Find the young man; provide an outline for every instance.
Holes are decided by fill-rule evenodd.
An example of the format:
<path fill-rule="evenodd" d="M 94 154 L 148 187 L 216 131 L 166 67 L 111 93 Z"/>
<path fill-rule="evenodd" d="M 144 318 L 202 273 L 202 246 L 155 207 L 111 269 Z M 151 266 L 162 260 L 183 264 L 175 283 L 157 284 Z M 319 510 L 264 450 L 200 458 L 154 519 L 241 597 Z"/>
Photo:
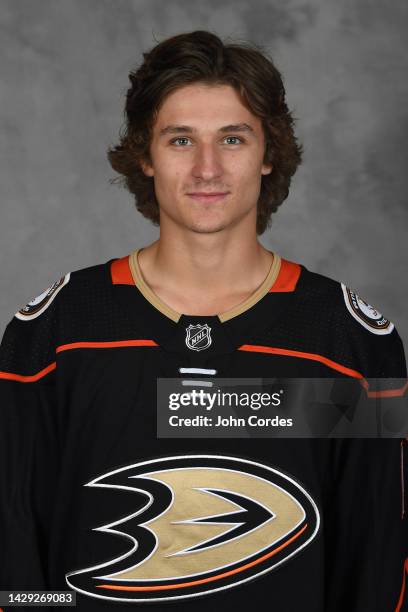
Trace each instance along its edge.
<path fill-rule="evenodd" d="M 406 378 L 405 353 L 394 325 L 349 289 L 263 248 L 257 239 L 288 192 L 290 180 L 301 158 L 280 75 L 270 60 L 250 46 L 224 45 L 216 35 L 200 31 L 171 38 L 144 55 L 144 64 L 132 74 L 126 103 L 127 125 L 119 145 L 108 153 L 112 166 L 121 173 L 141 212 L 160 227 L 160 239 L 126 256 L 68 274 L 15 315 L 6 330 L 0 352 L 1 386 L 1 589 L 75 590 L 80 611 L 112 609 L 131 602 L 136 610 L 150 604 L 157 610 L 235 610 L 238 606 L 289 612 L 305 609 L 311 612 L 382 612 L 403 609 L 407 531 L 404 484 L 405 440 L 244 437 L 157 437 L 157 379 L 174 377 L 184 384 L 211 385 L 219 378 L 343 378 L 360 381 L 369 393 L 368 378 Z M 402 396 L 404 386 L 390 390 Z"/>

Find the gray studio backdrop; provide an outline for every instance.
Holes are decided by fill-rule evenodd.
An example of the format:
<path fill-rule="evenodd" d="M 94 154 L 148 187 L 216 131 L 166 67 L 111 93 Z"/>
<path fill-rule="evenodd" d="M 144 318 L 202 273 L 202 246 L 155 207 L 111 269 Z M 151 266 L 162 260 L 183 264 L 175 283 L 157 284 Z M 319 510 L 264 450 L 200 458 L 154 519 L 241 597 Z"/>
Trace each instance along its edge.
<path fill-rule="evenodd" d="M 107 182 L 114 175 L 106 159 L 106 148 L 115 143 L 121 123 L 128 71 L 140 62 L 142 52 L 167 36 L 196 29 L 208 29 L 224 37 L 253 41 L 264 46 L 284 75 L 288 103 L 297 118 L 297 133 L 305 148 L 304 162 L 295 177 L 289 197 L 275 217 L 272 229 L 260 239 L 264 245 L 289 259 L 303 263 L 311 269 L 346 283 L 396 324 L 408 347 L 406 239 L 408 224 L 407 198 L 408 4 L 405 0 L 394 0 L 390 5 L 380 0 L 229 0 L 183 0 L 0 0 L 1 106 L 0 170 L 1 224 L 0 333 L 16 311 L 65 273 L 124 255 L 158 237 L 158 231 L 135 210 L 129 193 Z"/>

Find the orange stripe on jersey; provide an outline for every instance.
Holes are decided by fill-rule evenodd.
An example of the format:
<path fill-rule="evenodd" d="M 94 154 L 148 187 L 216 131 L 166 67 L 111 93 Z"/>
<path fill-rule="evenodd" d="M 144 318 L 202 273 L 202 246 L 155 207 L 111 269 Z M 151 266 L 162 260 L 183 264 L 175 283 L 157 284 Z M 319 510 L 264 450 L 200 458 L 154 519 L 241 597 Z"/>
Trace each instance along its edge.
<path fill-rule="evenodd" d="M 111 278 L 113 284 L 122 284 L 133 285 L 135 284 L 132 276 L 129 264 L 129 255 L 119 259 L 114 260 L 111 264 Z"/>
<path fill-rule="evenodd" d="M 183 583 L 152 586 L 134 586 L 106 585 L 97 585 L 98 588 L 101 588 L 124 591 L 155 591 L 167 589 L 174 589 L 198 585 L 215 581 L 240 572 L 260 563 L 276 554 L 300 536 L 307 527 L 307 523 L 302 527 L 289 539 L 268 553 L 259 558 L 245 564 L 235 569 L 231 570 L 212 576 L 205 578 Z"/>
<path fill-rule="evenodd" d="M 56 352 L 60 352 L 73 349 L 82 348 L 113 348 L 117 347 L 138 346 L 159 346 L 155 341 L 147 339 L 140 339 L 136 340 L 113 341 L 91 342 L 78 342 L 61 345 L 57 347 Z"/>
<path fill-rule="evenodd" d="M 299 264 L 286 260 L 282 258 L 280 270 L 277 278 L 275 282 L 269 291 L 270 292 L 293 292 L 295 289 L 301 272 L 301 268 Z"/>
<path fill-rule="evenodd" d="M 369 391 L 369 384 L 367 380 L 362 380 L 361 383 L 365 389 L 369 398 L 388 397 L 402 397 L 408 389 L 408 381 L 400 388 L 389 389 L 374 391 Z"/>
<path fill-rule="evenodd" d="M 53 362 L 42 370 L 35 374 L 31 375 L 24 375 L 13 373 L 0 371 L 0 379 L 11 380 L 27 383 L 30 382 L 34 382 L 42 378 L 52 371 L 56 369 L 56 362 Z"/>
<path fill-rule="evenodd" d="M 399 612 L 402 610 L 402 606 L 404 602 L 404 597 L 406 585 L 406 576 L 408 573 L 408 558 L 407 558 L 404 563 L 403 570 L 403 578 L 400 596 L 397 605 L 395 609 L 395 612 Z"/>
<path fill-rule="evenodd" d="M 257 345 L 249 345 L 245 344 L 237 349 L 243 351 L 258 352 L 288 356 L 304 359 L 307 359 L 320 362 L 329 367 L 342 373 L 354 378 L 363 378 L 363 375 L 357 371 L 342 365 L 321 355 L 293 350 L 281 348 Z"/>

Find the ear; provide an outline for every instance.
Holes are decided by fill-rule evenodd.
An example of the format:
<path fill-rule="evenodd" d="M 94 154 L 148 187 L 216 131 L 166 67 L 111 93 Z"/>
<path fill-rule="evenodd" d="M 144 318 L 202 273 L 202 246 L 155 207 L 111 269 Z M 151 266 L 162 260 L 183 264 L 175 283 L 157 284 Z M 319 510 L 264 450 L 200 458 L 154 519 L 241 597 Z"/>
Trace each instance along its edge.
<path fill-rule="evenodd" d="M 263 164 L 262 167 L 262 175 L 266 175 L 271 173 L 273 168 L 273 165 L 271 164 Z"/>
<path fill-rule="evenodd" d="M 151 177 L 154 175 L 154 170 L 151 164 L 147 161 L 140 161 L 140 166 L 144 174 Z"/>

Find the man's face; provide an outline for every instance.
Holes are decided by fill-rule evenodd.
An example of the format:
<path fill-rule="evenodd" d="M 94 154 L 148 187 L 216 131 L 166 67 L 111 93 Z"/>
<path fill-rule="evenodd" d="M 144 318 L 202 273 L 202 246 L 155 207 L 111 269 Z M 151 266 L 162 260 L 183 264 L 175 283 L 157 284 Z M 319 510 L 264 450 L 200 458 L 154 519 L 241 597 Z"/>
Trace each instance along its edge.
<path fill-rule="evenodd" d="M 263 164 L 265 144 L 261 120 L 244 106 L 235 90 L 229 85 L 210 86 L 200 83 L 185 86 L 168 95 L 159 111 L 153 130 L 150 149 L 151 165 L 142 165 L 146 175 L 154 177 L 155 192 L 160 208 L 160 221 L 161 227 L 169 221 L 195 232 L 213 233 L 240 223 L 247 223 L 248 227 L 255 228 L 256 218 L 256 207 L 260 191 L 262 174 L 271 173 L 272 166 Z M 204 196 L 210 192 L 223 195 Z"/>

